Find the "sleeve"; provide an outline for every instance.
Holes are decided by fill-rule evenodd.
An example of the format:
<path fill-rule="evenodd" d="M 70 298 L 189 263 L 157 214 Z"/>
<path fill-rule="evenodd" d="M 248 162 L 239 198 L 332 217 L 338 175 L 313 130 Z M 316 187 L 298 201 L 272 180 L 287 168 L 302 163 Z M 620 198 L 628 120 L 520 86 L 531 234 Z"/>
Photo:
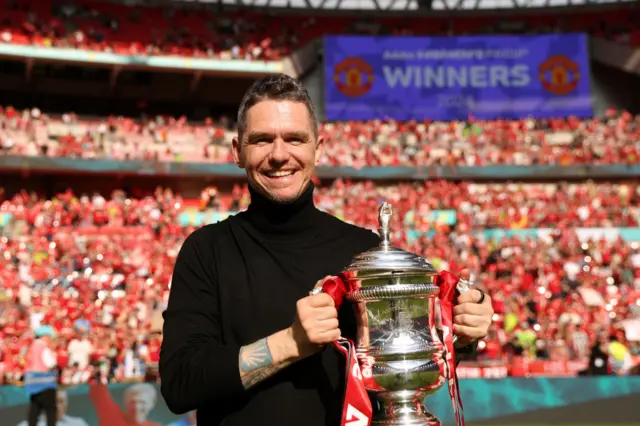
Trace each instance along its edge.
<path fill-rule="evenodd" d="M 220 315 L 218 306 L 216 274 L 213 269 L 214 255 L 210 250 L 200 248 L 198 240 L 206 228 L 201 228 L 186 239 L 176 259 L 167 309 L 164 313 L 163 336 L 159 364 L 159 371 L 161 379 L 161 392 L 169 409 L 176 414 L 182 414 L 206 405 L 221 404 L 228 399 L 236 399 L 246 394 L 240 376 L 238 361 L 240 346 L 222 344 L 221 337 Z"/>
<path fill-rule="evenodd" d="M 471 343 L 465 346 L 459 347 L 460 348 L 455 348 L 456 352 L 456 365 L 458 365 L 461 361 L 469 358 L 476 354 L 478 346 L 478 340 L 476 340 Z"/>

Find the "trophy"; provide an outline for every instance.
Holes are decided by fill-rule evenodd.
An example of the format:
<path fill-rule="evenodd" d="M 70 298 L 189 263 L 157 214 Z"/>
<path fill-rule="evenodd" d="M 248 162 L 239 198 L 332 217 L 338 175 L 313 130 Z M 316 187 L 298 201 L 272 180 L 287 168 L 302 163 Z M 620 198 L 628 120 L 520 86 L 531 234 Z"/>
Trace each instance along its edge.
<path fill-rule="evenodd" d="M 423 403 L 425 397 L 439 390 L 446 382 L 446 376 L 453 374 L 447 361 L 447 349 L 436 328 L 436 300 L 441 289 L 434 283 L 438 273 L 432 265 L 420 256 L 391 246 L 390 239 L 391 204 L 385 203 L 379 209 L 379 232 L 381 239 L 381 245 L 355 257 L 352 263 L 340 274 L 346 288 L 346 299 L 353 303 L 357 319 L 356 356 L 361 368 L 364 386 L 369 393 L 373 393 L 380 405 L 372 420 L 372 425 L 441 425 L 440 421 L 426 409 Z"/>

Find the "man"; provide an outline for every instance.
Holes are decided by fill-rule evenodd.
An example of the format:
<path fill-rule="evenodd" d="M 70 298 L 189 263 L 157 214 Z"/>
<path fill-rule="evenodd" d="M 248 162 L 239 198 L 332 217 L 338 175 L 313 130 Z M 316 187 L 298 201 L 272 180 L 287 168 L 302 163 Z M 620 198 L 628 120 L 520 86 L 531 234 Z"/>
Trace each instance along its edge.
<path fill-rule="evenodd" d="M 56 426 L 88 426 L 87 422 L 83 419 L 78 417 L 73 417 L 66 414 L 68 405 L 68 397 L 66 391 L 62 390 L 58 390 L 56 397 L 57 405 L 57 419 Z M 46 418 L 41 415 L 36 426 L 46 426 Z M 20 426 L 28 426 L 27 421 L 23 421 L 17 425 Z"/>
<path fill-rule="evenodd" d="M 24 388 L 30 396 L 30 403 L 28 415 L 28 426 L 37 426 L 39 415 L 44 411 L 47 421 L 47 426 L 55 426 L 57 419 L 56 388 L 57 388 L 57 373 L 54 369 L 57 364 L 57 360 L 51 348 L 51 340 L 54 334 L 53 328 L 49 326 L 40 326 L 35 332 L 35 339 L 29 347 L 26 356 L 26 370 L 24 380 Z"/>
<path fill-rule="evenodd" d="M 340 424 L 345 365 L 339 353 L 326 345 L 342 336 L 354 339 L 356 326 L 353 310 L 345 303 L 337 311 L 331 297 L 326 294 L 309 295 L 310 291 L 326 277 L 342 270 L 355 255 L 378 245 L 379 238 L 370 231 L 343 222 L 317 209 L 314 204 L 312 178 L 322 154 L 324 140 L 319 136 L 315 110 L 307 92 L 298 81 L 283 74 L 260 79 L 249 89 L 239 108 L 237 137 L 233 140 L 233 154 L 237 165 L 246 171 L 252 202 L 247 210 L 219 223 L 203 227 L 190 235 L 184 243 L 176 261 L 168 307 L 164 314 L 164 337 L 160 358 L 161 392 L 170 410 L 178 415 L 197 408 L 197 424 L 233 426 L 238 425 L 320 426 Z M 491 320 L 491 305 L 488 297 L 479 305 L 481 292 L 474 290 L 461 295 L 455 314 L 459 341 L 469 343 L 485 335 Z"/>
<path fill-rule="evenodd" d="M 592 346 L 587 370 L 585 371 L 585 375 L 592 375 L 597 376 L 610 374 L 610 357 L 608 352 L 606 336 L 603 331 L 600 331 L 596 338 L 596 340 Z"/>

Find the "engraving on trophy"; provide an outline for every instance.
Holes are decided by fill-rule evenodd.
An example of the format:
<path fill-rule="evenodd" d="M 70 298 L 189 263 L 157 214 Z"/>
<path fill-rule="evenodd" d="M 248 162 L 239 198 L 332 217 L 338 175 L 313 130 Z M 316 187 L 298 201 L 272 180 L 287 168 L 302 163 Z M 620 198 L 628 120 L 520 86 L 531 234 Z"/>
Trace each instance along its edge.
<path fill-rule="evenodd" d="M 396 325 L 397 329 L 401 331 L 407 330 L 411 330 L 413 327 L 413 318 L 411 317 L 411 313 L 407 312 L 398 312 Z"/>

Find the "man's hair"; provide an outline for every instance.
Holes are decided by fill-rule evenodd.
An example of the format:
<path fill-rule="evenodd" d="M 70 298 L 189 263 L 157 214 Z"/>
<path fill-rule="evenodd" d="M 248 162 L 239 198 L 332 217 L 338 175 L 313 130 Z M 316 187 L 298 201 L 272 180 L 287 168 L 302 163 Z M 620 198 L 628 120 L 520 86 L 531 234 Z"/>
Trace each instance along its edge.
<path fill-rule="evenodd" d="M 151 404 L 151 405 L 155 406 L 157 399 L 157 392 L 153 385 L 146 383 L 137 383 L 127 388 L 124 393 L 124 398 L 125 402 L 129 400 L 133 395 L 140 394 L 145 396 Z"/>
<path fill-rule="evenodd" d="M 245 94 L 240 104 L 237 120 L 238 134 L 239 139 L 241 140 L 246 130 L 248 110 L 260 102 L 267 100 L 300 102 L 305 105 L 308 111 L 315 137 L 317 138 L 318 134 L 318 124 L 315 107 L 306 89 L 300 81 L 294 78 L 284 74 L 277 74 L 264 77 L 254 82 Z"/>

